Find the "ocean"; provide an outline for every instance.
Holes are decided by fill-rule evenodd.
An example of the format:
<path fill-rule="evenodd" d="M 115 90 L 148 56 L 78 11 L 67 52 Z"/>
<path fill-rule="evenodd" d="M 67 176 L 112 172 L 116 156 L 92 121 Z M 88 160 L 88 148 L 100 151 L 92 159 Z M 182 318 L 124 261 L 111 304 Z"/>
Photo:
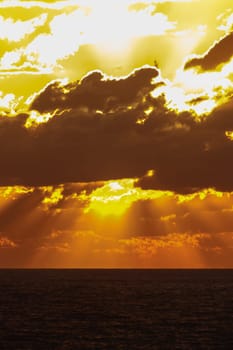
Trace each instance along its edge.
<path fill-rule="evenodd" d="M 34 270 L 2 269 L 0 273 L 0 350 L 75 349 L 81 350 L 108 349 L 163 349 L 233 349 L 233 270 L 153 270 L 83 269 L 38 269 Z"/>

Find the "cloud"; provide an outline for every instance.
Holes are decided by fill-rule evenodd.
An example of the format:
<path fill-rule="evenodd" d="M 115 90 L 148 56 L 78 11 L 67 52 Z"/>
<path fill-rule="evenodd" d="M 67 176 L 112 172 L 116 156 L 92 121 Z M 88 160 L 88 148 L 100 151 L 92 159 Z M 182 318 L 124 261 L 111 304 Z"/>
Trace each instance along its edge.
<path fill-rule="evenodd" d="M 104 182 L 103 186 L 93 190 L 89 197 L 89 202 L 87 207 L 85 211 L 87 213 L 92 211 L 103 217 L 112 216 L 114 217 L 121 216 L 131 207 L 133 203 L 140 201 L 151 200 L 168 197 L 174 195 L 170 192 L 154 191 L 145 191 L 140 188 L 134 186 L 136 180 L 130 179 L 123 179 L 121 180 Z"/>
<path fill-rule="evenodd" d="M 11 240 L 6 237 L 2 236 L 0 236 L 0 249 L 3 248 L 15 248 L 17 246 L 15 242 Z"/>
<path fill-rule="evenodd" d="M 212 237 L 208 234 L 199 233 L 191 235 L 186 233 L 172 233 L 167 235 L 155 237 L 133 237 L 129 239 L 123 239 L 119 242 L 125 246 L 130 247 L 134 250 L 140 255 L 144 255 L 148 257 L 151 253 L 152 255 L 156 254 L 158 249 L 171 248 L 181 248 L 186 245 L 190 245 L 190 246 L 195 248 L 200 246 L 202 240 L 209 239 Z"/>
<path fill-rule="evenodd" d="M 155 78 L 159 75 L 157 69 L 151 67 L 147 67 L 136 70 L 131 74 L 125 78 L 117 79 L 105 79 L 104 75 L 99 71 L 92 72 L 79 81 L 64 86 L 57 82 L 50 84 L 36 97 L 31 106 L 31 109 L 37 110 L 42 113 L 52 111 L 58 108 L 59 109 L 81 108 L 95 111 L 100 110 L 106 112 L 126 106 L 143 99 L 143 94 L 147 95 L 153 88 L 152 78 Z"/>
<path fill-rule="evenodd" d="M 17 7 L 21 8 L 21 7 L 25 9 L 30 8 L 36 7 L 44 9 L 63 9 L 64 7 L 71 6 L 77 6 L 77 4 L 75 0 L 61 1 L 53 1 L 52 3 L 45 1 L 34 1 L 16 0 L 5 0 L 0 2 L 0 8 L 12 8 Z"/>
<path fill-rule="evenodd" d="M 47 18 L 47 17 L 46 13 L 42 15 L 34 18 L 27 21 L 15 21 L 15 22 L 10 18 L 5 18 L 1 16 L 0 17 L 0 25 L 1 27 L 0 40 L 8 39 L 6 40 L 17 42 L 23 39 L 25 36 L 30 34 L 34 32 L 36 28 L 42 26 L 45 22 Z"/>
<path fill-rule="evenodd" d="M 59 59 L 63 59 L 74 53 L 78 50 L 81 43 L 81 33 L 82 27 L 77 29 L 77 23 L 81 22 L 84 15 L 81 10 L 77 10 L 74 15 L 73 13 L 69 14 L 62 14 L 54 17 L 51 21 L 49 25 L 50 29 L 50 33 L 43 33 L 37 36 L 34 40 L 30 42 L 24 50 L 24 52 L 28 60 L 34 62 L 34 61 L 40 63 L 42 66 L 49 67 L 56 65 Z"/>
<path fill-rule="evenodd" d="M 230 163 L 230 158 L 233 150 L 232 143 L 227 141 L 225 133 L 226 129 L 232 130 L 233 124 L 231 119 L 232 107 L 232 102 L 217 108 L 207 117 L 200 122 L 195 122 L 183 115 L 183 120 L 181 129 L 176 128 L 175 122 L 172 123 L 170 131 L 164 133 L 163 141 L 160 145 L 163 149 L 160 155 L 162 159 L 158 162 L 162 165 L 157 167 L 157 173 L 152 177 L 144 177 L 138 183 L 145 188 L 157 188 L 183 192 L 190 192 L 204 188 L 213 187 L 219 190 L 226 191 L 232 190 L 231 178 L 232 174 Z M 178 118 L 181 123 L 181 114 Z M 167 144 L 164 143 L 167 138 Z M 187 129 L 185 131 L 185 124 Z"/>
<path fill-rule="evenodd" d="M 142 13 L 134 13 L 127 11 L 127 3 L 123 2 L 117 3 L 113 1 L 100 1 L 98 4 L 94 1 L 85 2 L 63 1 L 61 2 L 53 2 L 53 4 L 44 3 L 44 9 L 47 13 L 42 15 L 28 21 L 14 21 L 10 19 L 5 20 L 0 16 L 0 23 L 2 22 L 3 30 L 0 34 L 0 39 L 8 38 L 14 41 L 19 41 L 24 39 L 26 35 L 35 32 L 36 27 L 42 27 L 36 31 L 36 35 L 27 36 L 27 40 L 23 41 L 21 47 L 15 44 L 15 50 L 9 47 L 2 61 L 8 62 L 9 55 L 19 55 L 18 62 L 13 62 L 23 70 L 25 65 L 41 69 L 49 68 L 58 74 L 57 69 L 61 70 L 60 60 L 65 60 L 79 51 L 80 46 L 85 45 L 93 45 L 96 49 L 105 54 L 109 55 L 119 52 L 126 53 L 126 49 L 132 39 L 149 35 L 154 35 L 158 36 L 163 35 L 168 31 L 174 29 L 175 23 L 169 21 L 166 15 L 162 13 L 154 13 L 153 18 L 148 10 Z M 43 2 L 27 2 L 18 2 L 18 6 L 22 8 L 27 8 L 29 12 L 34 13 L 33 7 L 38 3 L 36 11 L 39 13 L 43 7 Z M 122 21 L 119 27 L 119 17 Z M 6 8 L 9 2 L 5 2 Z M 60 15 L 54 15 L 56 11 Z M 14 70 L 15 65 L 11 66 Z"/>
<path fill-rule="evenodd" d="M 89 182 L 128 178 L 139 179 L 137 185 L 147 189 L 165 190 L 180 193 L 191 193 L 206 188 L 215 188 L 222 191 L 233 191 L 231 159 L 233 154 L 233 142 L 228 136 L 233 129 L 232 110 L 232 101 L 219 106 L 208 115 L 197 119 L 189 112 L 179 112 L 169 109 L 164 96 L 152 97 L 151 93 L 156 89 L 157 83 L 154 79 L 159 79 L 157 68 L 145 67 L 122 79 L 107 79 L 99 72 L 94 72 L 85 77 L 79 82 L 64 85 L 54 82 L 46 87 L 32 102 L 31 108 L 39 111 L 52 113 L 52 117 L 48 118 L 42 123 L 30 128 L 26 127 L 29 114 L 21 114 L 13 118 L 2 117 L 0 121 L 1 138 L 0 145 L 1 172 L 0 179 L 1 185 L 13 185 L 17 184 L 33 186 L 60 184 L 70 182 Z M 149 170 L 154 170 L 154 175 L 150 176 L 146 175 Z"/>
<path fill-rule="evenodd" d="M 9 94 L 3 95 L 3 94 L 0 90 L 0 106 L 2 113 L 4 110 L 8 111 L 12 109 L 13 110 L 16 104 L 16 99 L 14 94 Z"/>
<path fill-rule="evenodd" d="M 197 67 L 201 68 L 201 70 L 205 71 L 209 71 L 214 70 L 221 64 L 225 63 L 229 61 L 233 55 L 233 33 L 229 33 L 218 41 L 214 43 L 214 45 L 203 55 L 195 57 L 186 62 L 185 66 L 185 70 L 186 69 Z"/>
<path fill-rule="evenodd" d="M 92 211 L 86 211 L 93 195 L 97 196 L 97 188 L 102 194 L 108 184 L 88 183 L 90 184 L 67 184 L 57 187 L 42 187 L 38 188 L 14 187 L 0 188 L 0 263 L 4 266 L 62 266 L 68 266 L 72 262 L 73 266 L 87 266 L 88 262 L 100 267 L 100 261 L 105 261 L 104 266 L 109 266 L 107 257 L 112 256 L 121 266 L 122 258 L 129 258 L 123 265 L 129 266 L 129 262 L 137 262 L 137 257 L 145 259 L 155 258 L 154 264 L 166 264 L 168 257 L 176 255 L 182 262 L 182 256 L 186 251 L 187 255 L 183 260 L 182 265 L 187 267 L 187 256 L 190 264 L 198 263 L 190 256 L 190 249 L 205 257 L 211 256 L 215 266 L 222 264 L 221 255 L 222 250 L 229 256 L 228 266 L 232 264 L 232 218 L 233 194 L 220 194 L 213 191 L 206 191 L 188 196 L 181 196 L 186 200 L 181 200 L 180 196 L 162 194 L 156 197 L 156 192 L 145 191 L 145 197 L 141 196 L 139 191 L 138 199 L 120 217 L 108 216 L 101 216 Z M 119 206 L 125 201 L 122 195 L 115 199 Z M 106 193 L 102 200 L 111 200 L 113 193 Z M 113 187 L 117 190 L 117 185 L 113 183 Z M 172 266 L 176 266 L 175 258 Z M 164 255 L 161 261 L 160 254 Z M 124 184 L 124 181 L 118 183 Z"/>
<path fill-rule="evenodd" d="M 64 59 L 76 52 L 81 41 L 81 35 L 82 27 L 81 23 L 85 17 L 84 13 L 85 9 L 78 9 L 68 5 L 63 9 L 59 7 L 45 9 L 45 13 L 40 14 L 42 10 L 38 7 L 36 10 L 28 9 L 28 15 L 34 15 L 35 11 L 39 14 L 35 17 L 28 20 L 15 20 L 12 18 L 6 18 L 0 17 L 0 24 L 2 21 L 3 30 L 0 35 L 0 39 L 4 40 L 1 50 L 2 54 L 0 62 L 0 69 L 4 71 L 19 71 L 24 72 L 26 67 L 32 71 L 37 70 L 42 72 L 49 69 L 55 73 L 58 65 L 57 62 L 60 59 Z M 7 16 L 10 9 L 5 15 Z M 75 31 L 76 35 L 72 35 Z M 63 2 L 63 7 L 66 5 Z M 9 42 L 10 40 L 14 43 Z"/>

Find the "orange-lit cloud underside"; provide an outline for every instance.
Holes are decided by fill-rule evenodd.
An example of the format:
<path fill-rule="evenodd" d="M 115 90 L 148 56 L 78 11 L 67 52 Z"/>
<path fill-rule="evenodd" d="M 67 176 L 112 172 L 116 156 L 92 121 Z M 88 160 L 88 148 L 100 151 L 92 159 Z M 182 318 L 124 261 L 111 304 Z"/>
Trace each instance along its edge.
<path fill-rule="evenodd" d="M 1 1 L 0 6 L 0 158 L 0 266 L 52 267 L 233 267 L 233 225 L 232 221 L 233 203 L 233 118 L 232 89 L 233 71 L 233 15 L 231 1 L 160 0 L 156 1 L 71 0 L 67 1 Z"/>
<path fill-rule="evenodd" d="M 17 265 L 27 267 L 44 267 L 48 266 L 65 267 L 180 267 L 231 267 L 231 257 L 233 240 L 232 225 L 233 199 L 232 194 L 224 194 L 211 190 L 207 190 L 187 196 L 179 195 L 170 192 L 152 191 L 145 191 L 132 185 L 132 180 L 126 179 L 107 183 L 71 184 L 49 187 L 28 188 L 18 187 L 6 187 L 1 189 L 0 218 L 0 225 L 1 235 L 0 240 L 1 252 L 0 261 L 2 266 L 13 266 Z"/>

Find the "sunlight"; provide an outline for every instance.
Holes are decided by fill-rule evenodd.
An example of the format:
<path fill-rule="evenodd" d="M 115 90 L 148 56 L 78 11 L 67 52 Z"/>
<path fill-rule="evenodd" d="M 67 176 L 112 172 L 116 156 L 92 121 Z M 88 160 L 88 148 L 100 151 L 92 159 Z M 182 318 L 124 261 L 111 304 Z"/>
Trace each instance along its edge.
<path fill-rule="evenodd" d="M 217 72 L 203 72 L 199 73 L 194 69 L 183 70 L 178 68 L 174 82 L 168 80 L 164 80 L 165 84 L 155 88 L 151 93 L 152 97 L 156 98 L 163 94 L 165 94 L 167 107 L 178 112 L 187 111 L 193 112 L 198 116 L 209 114 L 214 108 L 223 103 L 228 101 L 231 97 L 226 93 L 231 90 L 232 82 L 230 76 L 230 72 L 232 72 L 233 64 L 233 59 L 223 66 L 221 71 Z"/>
<path fill-rule="evenodd" d="M 4 110 L 13 111 L 17 103 L 16 100 L 15 95 L 11 93 L 3 96 L 3 94 L 0 90 L 0 108 Z"/>
<path fill-rule="evenodd" d="M 45 22 L 47 18 L 47 14 L 42 14 L 44 15 L 39 16 L 27 21 L 16 21 L 14 22 L 11 18 L 5 19 L 4 17 L 0 16 L 0 29 L 1 27 L 0 36 L 0 40 L 2 40 L 6 39 L 10 41 L 17 42 L 21 40 L 27 35 L 33 32 L 36 28 L 37 27 L 42 26 Z"/>
<path fill-rule="evenodd" d="M 233 131 L 226 131 L 225 134 L 228 139 L 232 141 L 233 141 Z"/>
<path fill-rule="evenodd" d="M 233 89 L 232 11 L 229 0 L 218 1 L 182 0 L 5 0 L 0 2 L 0 129 L 1 133 L 0 214 L 0 264 L 22 267 L 35 266 L 114 267 L 199 267 L 232 266 L 232 244 L 233 184 L 230 162 L 233 151 L 233 125 L 231 121 Z"/>
<path fill-rule="evenodd" d="M 102 187 L 98 188 L 91 193 L 90 198 L 90 203 L 85 212 L 92 210 L 101 216 L 120 216 L 124 214 L 126 210 L 130 208 L 133 203 L 142 200 L 149 200 L 156 199 L 164 197 L 173 196 L 172 192 L 167 191 L 149 190 L 144 190 L 139 187 L 134 186 L 138 179 L 124 179 L 120 180 L 114 181 L 109 181 L 105 183 Z M 153 176 L 153 171 L 149 170 L 146 176 Z"/>
<path fill-rule="evenodd" d="M 6 186 L 8 187 L 3 186 L 5 187 L 0 187 L 0 213 L 6 211 L 8 207 L 9 207 L 18 199 L 25 195 L 33 192 L 33 188 L 29 187 L 17 186 Z"/>
<path fill-rule="evenodd" d="M 113 55 L 126 54 L 130 48 L 132 39 L 138 37 L 150 35 L 162 35 L 175 27 L 175 23 L 169 22 L 167 16 L 161 13 L 153 13 L 154 9 L 154 6 L 147 6 L 139 11 L 130 11 L 130 1 L 116 1 L 104 0 L 98 1 L 90 0 L 82 4 L 89 8 L 89 10 L 85 16 L 80 17 L 78 22 L 76 22 L 76 29 L 80 31 L 83 44 L 92 44 L 97 46 L 97 50 L 103 51 L 109 55 Z M 67 25 L 69 26 L 70 19 L 79 16 L 80 11 L 78 10 L 67 16 Z"/>
<path fill-rule="evenodd" d="M 123 179 L 125 180 L 120 180 L 112 182 L 107 182 L 104 186 L 97 189 L 91 194 L 90 203 L 88 210 L 94 210 L 98 214 L 102 216 L 107 216 L 111 215 L 116 216 L 120 216 L 129 208 L 131 204 L 135 199 L 136 194 L 137 190 L 134 187 L 134 180 L 130 179 Z"/>
<path fill-rule="evenodd" d="M 54 116 L 49 113 L 40 114 L 40 113 L 34 110 L 30 111 L 30 114 L 26 121 L 24 126 L 28 129 L 30 128 L 34 128 L 40 125 L 41 124 L 46 123 Z"/>
<path fill-rule="evenodd" d="M 45 195 L 44 199 L 43 199 L 42 203 L 48 205 L 48 206 L 53 205 L 59 204 L 58 203 L 59 201 L 63 199 L 63 193 L 62 195 L 63 189 L 62 187 L 53 188 L 51 187 L 45 187 L 44 191 Z"/>

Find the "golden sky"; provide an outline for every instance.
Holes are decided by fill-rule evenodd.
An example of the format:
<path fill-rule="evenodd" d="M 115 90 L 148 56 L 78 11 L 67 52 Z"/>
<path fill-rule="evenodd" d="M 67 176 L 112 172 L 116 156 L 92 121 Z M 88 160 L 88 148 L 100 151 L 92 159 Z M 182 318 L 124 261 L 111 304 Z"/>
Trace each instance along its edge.
<path fill-rule="evenodd" d="M 0 247 L 0 267 L 95 267 L 190 268 L 233 267 L 233 102 L 233 13 L 232 0 L 141 0 L 94 0 L 28 1 L 2 0 L 0 4 Z"/>

